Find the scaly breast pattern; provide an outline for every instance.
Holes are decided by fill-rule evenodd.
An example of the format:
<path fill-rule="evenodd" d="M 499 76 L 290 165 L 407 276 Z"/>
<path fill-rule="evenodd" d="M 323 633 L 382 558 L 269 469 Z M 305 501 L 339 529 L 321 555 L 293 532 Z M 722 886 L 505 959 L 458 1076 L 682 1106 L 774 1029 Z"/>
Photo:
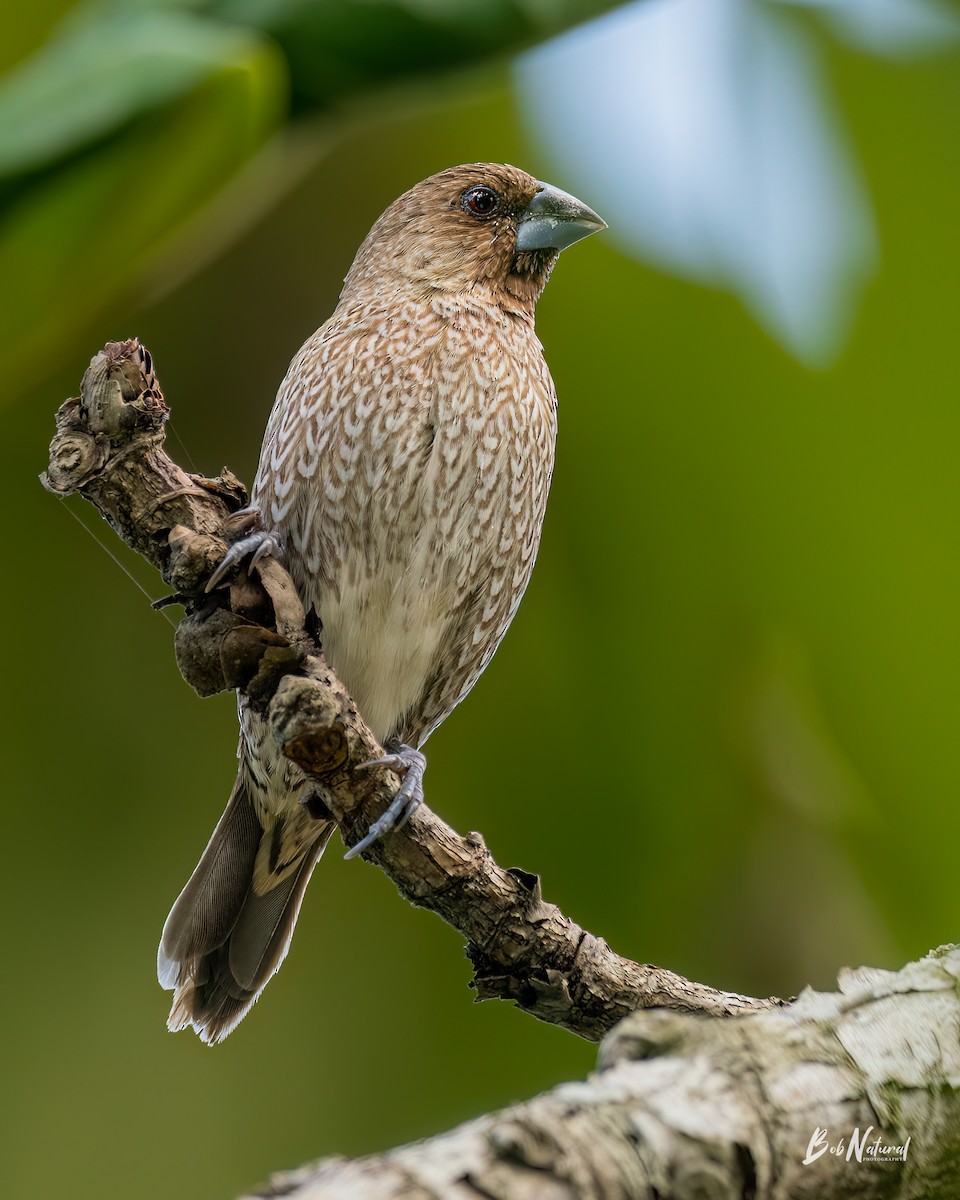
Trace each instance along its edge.
<path fill-rule="evenodd" d="M 267 429 L 253 496 L 266 522 L 286 539 L 288 564 L 306 605 L 313 605 L 322 622 L 324 649 L 376 736 L 420 744 L 466 694 L 493 655 L 519 603 L 534 565 L 553 464 L 556 423 L 556 396 L 531 320 L 506 314 L 495 303 L 440 296 L 381 309 L 343 307 L 302 347 L 283 382 Z"/>

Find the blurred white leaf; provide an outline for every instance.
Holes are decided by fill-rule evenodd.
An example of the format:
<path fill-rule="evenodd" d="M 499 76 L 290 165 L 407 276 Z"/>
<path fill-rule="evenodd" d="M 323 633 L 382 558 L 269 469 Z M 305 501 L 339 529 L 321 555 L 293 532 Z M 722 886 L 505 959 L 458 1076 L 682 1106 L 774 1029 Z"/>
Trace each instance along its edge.
<path fill-rule="evenodd" d="M 857 298 L 876 258 L 873 225 L 867 196 L 826 93 L 811 42 L 784 11 L 755 0 L 642 0 L 536 49 L 519 62 L 516 81 L 527 121 L 556 164 L 563 185 L 577 191 L 606 218 L 613 234 L 633 252 L 669 270 L 735 290 L 764 327 L 807 363 L 823 363 L 835 353 L 846 334 Z"/>
<path fill-rule="evenodd" d="M 901 57 L 931 52 L 950 45 L 960 37 L 960 17 L 939 0 L 779 0 L 783 3 L 804 5 L 820 10 L 837 36 L 855 47 L 878 55 Z"/>

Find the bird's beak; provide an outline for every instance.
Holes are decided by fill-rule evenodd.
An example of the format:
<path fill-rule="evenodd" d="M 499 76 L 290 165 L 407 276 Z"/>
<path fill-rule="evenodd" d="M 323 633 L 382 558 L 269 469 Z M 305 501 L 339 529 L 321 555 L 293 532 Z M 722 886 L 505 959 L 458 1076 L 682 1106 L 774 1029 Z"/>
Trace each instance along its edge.
<path fill-rule="evenodd" d="M 518 252 L 545 249 L 561 250 L 581 239 L 606 227 L 606 223 L 592 210 L 572 195 L 542 182 L 540 188 L 521 215 L 518 226 L 516 246 Z"/>

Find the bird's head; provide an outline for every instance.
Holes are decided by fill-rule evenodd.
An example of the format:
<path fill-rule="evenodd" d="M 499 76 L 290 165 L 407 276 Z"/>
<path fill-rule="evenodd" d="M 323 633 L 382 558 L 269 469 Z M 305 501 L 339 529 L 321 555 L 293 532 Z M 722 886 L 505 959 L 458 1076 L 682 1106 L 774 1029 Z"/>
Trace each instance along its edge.
<path fill-rule="evenodd" d="M 391 204 L 376 222 L 358 252 L 345 281 L 343 297 L 404 291 L 465 293 L 479 290 L 489 292 L 500 302 L 531 311 L 561 250 L 582 238 L 606 227 L 602 219 L 582 202 L 512 166 L 503 164 L 475 163 L 447 169 L 417 184 Z"/>

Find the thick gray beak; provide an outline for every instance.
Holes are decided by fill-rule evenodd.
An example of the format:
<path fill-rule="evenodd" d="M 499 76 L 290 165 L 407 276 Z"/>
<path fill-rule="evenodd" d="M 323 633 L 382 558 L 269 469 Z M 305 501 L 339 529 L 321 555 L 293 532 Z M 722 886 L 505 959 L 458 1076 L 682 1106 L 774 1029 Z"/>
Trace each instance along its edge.
<path fill-rule="evenodd" d="M 542 182 L 540 188 L 522 214 L 518 226 L 516 247 L 519 252 L 541 249 L 553 249 L 559 251 L 587 236 L 606 228 L 606 223 L 592 210 L 572 195 Z"/>

